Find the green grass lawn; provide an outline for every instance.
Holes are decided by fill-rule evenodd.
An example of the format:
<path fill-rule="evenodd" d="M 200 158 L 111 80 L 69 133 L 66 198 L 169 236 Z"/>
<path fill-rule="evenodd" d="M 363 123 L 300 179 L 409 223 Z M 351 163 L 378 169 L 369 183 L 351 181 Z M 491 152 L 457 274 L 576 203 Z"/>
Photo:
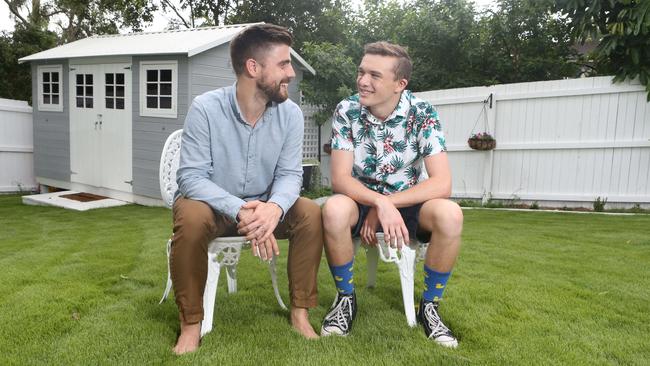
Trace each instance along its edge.
<path fill-rule="evenodd" d="M 0 196 L 0 364 L 216 364 L 340 365 L 361 364 L 528 364 L 640 364 L 650 363 L 650 215 L 630 216 L 610 216 L 589 214 L 466 210 L 462 251 L 449 284 L 440 313 L 460 339 L 458 350 L 443 349 L 426 340 L 421 328 L 408 328 L 403 314 L 398 276 L 393 264 L 380 264 L 377 289 L 365 289 L 365 256 L 361 252 L 356 263 L 359 310 L 351 337 L 306 341 L 291 330 L 285 313 L 275 303 L 266 266 L 246 252 L 239 263 L 239 292 L 227 295 L 224 276 L 220 281 L 213 332 L 204 337 L 199 352 L 178 358 L 170 352 L 178 331 L 177 309 L 172 299 L 158 306 L 166 277 L 164 246 L 171 229 L 171 211 L 134 205 L 82 212 L 46 207 L 23 206 L 18 196 Z M 317 328 L 334 297 L 334 287 L 324 257 L 319 272 L 320 300 L 310 319 Z M 286 242 L 281 242 L 280 289 L 287 302 Z M 422 263 L 417 264 L 416 294 L 422 291 Z"/>

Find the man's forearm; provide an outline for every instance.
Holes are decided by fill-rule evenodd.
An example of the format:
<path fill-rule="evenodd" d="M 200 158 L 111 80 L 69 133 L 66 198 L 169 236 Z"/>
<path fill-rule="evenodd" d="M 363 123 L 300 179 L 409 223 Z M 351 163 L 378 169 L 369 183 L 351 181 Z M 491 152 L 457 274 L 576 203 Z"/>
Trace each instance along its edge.
<path fill-rule="evenodd" d="M 436 177 L 431 177 L 404 191 L 395 193 L 389 196 L 390 201 L 398 208 L 407 207 L 422 203 L 432 199 L 441 198 L 448 198 L 451 193 L 451 183 L 448 178 Z"/>
<path fill-rule="evenodd" d="M 179 190 L 184 197 L 191 199 L 205 202 L 216 212 L 223 214 L 236 221 L 240 209 L 245 201 L 229 193 L 207 178 L 196 175 L 183 175 L 178 179 L 179 186 Z"/>
<path fill-rule="evenodd" d="M 359 181 L 351 176 L 344 176 L 333 179 L 332 185 L 335 192 L 343 194 L 351 198 L 355 201 L 364 205 L 375 207 L 378 203 L 378 201 L 385 198 L 382 194 L 373 191 L 365 186 Z"/>
<path fill-rule="evenodd" d="M 366 187 L 355 178 L 346 176 L 337 178 L 333 184 L 335 192 L 347 195 L 355 201 L 368 206 L 376 207 L 381 200 L 387 198 L 395 207 L 399 208 L 411 206 L 425 202 L 432 199 L 441 198 L 449 198 L 451 191 L 451 184 L 448 179 L 435 177 L 430 178 L 404 191 L 399 192 L 386 196 L 373 191 Z"/>

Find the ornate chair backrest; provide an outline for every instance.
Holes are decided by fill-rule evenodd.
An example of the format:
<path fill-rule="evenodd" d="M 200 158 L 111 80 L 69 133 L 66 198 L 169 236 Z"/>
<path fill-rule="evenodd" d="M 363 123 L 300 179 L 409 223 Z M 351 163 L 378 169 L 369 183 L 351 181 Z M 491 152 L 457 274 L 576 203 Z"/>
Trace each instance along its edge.
<path fill-rule="evenodd" d="M 176 174 L 179 164 L 181 144 L 182 128 L 173 132 L 167 139 L 163 148 L 160 161 L 159 176 L 160 188 L 162 199 L 167 207 L 171 208 L 173 203 L 174 195 L 178 187 L 176 180 Z"/>

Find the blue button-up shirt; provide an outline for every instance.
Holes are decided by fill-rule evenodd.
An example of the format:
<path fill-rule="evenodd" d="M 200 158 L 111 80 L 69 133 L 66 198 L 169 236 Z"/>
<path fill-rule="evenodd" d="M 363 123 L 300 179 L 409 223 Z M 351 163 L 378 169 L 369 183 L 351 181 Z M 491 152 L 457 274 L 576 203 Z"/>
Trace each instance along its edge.
<path fill-rule="evenodd" d="M 298 197 L 302 183 L 302 144 L 304 132 L 304 119 L 300 108 L 289 99 L 279 104 L 271 102 L 253 128 L 245 122 L 236 99 L 236 85 L 205 93 L 195 98 L 188 112 L 183 129 L 180 160 L 177 176 L 178 189 L 175 198 L 180 196 L 205 202 L 217 213 L 224 215 L 235 221 L 238 213 L 245 201 L 258 200 L 274 202 L 283 209 L 283 218 Z"/>

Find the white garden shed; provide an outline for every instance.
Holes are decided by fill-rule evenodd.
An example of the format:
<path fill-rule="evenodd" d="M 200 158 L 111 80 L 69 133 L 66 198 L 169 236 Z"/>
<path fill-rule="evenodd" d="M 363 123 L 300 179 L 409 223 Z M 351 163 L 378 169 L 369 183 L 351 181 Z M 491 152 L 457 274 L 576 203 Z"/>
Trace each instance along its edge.
<path fill-rule="evenodd" d="M 158 163 L 163 145 L 170 132 L 182 128 L 187 110 L 193 98 L 207 91 L 233 84 L 236 78 L 230 63 L 229 42 L 237 34 L 255 23 L 171 31 L 117 35 L 94 36 L 21 58 L 19 62 L 30 62 L 32 66 L 32 81 L 34 140 L 34 169 L 37 182 L 43 185 L 92 193 L 131 202 L 154 204 L 159 202 Z M 300 103 L 299 83 L 304 71 L 316 72 L 292 49 L 293 64 L 297 75 L 290 85 L 290 98 Z"/>

